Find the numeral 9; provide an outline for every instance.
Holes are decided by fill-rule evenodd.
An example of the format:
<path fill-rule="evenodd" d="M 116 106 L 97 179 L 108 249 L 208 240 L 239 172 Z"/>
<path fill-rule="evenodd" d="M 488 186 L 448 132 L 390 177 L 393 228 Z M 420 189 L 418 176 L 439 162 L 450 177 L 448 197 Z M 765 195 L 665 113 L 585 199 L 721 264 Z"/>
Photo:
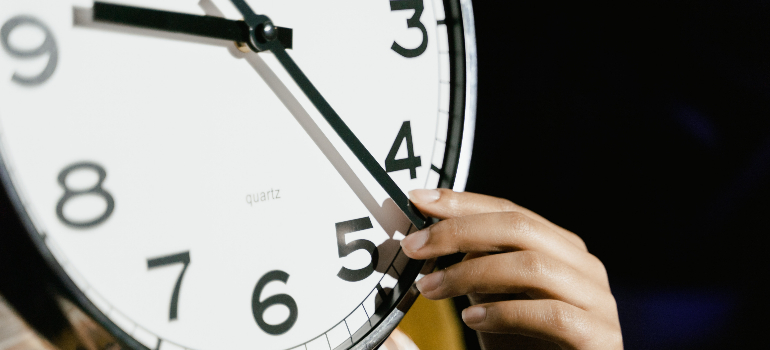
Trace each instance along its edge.
<path fill-rule="evenodd" d="M 43 71 L 37 76 L 29 77 L 23 76 L 17 73 L 12 76 L 12 81 L 25 86 L 34 86 L 42 84 L 52 76 L 58 63 L 58 49 L 54 38 L 51 32 L 47 26 L 36 18 L 28 16 L 22 15 L 11 18 L 0 29 L 0 41 L 5 51 L 15 58 L 24 59 L 33 59 L 41 56 L 48 55 L 49 59 L 47 64 Z M 9 39 L 12 32 L 18 27 L 23 25 L 29 25 L 37 28 L 44 33 L 45 39 L 39 47 L 27 50 L 17 48 L 12 46 Z"/>

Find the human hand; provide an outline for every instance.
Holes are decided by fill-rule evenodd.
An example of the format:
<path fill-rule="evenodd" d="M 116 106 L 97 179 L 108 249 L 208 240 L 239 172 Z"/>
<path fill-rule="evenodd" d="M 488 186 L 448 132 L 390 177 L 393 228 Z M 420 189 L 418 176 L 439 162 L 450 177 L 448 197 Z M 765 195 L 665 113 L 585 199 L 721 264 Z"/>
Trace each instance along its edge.
<path fill-rule="evenodd" d="M 408 336 L 398 328 L 396 328 L 381 346 L 378 350 L 420 350 Z"/>
<path fill-rule="evenodd" d="M 438 223 L 408 236 L 400 242 L 406 255 L 415 259 L 429 259 L 459 252 L 467 253 L 463 261 L 440 271 L 429 274 L 417 282 L 417 287 L 426 298 L 435 300 L 463 295 L 469 295 L 472 306 L 462 311 L 463 321 L 471 328 L 477 330 L 482 348 L 486 350 L 519 348 L 534 349 L 622 349 L 623 345 L 616 304 L 610 290 L 606 270 L 600 260 L 588 252 L 584 243 L 578 236 L 550 222 L 537 214 L 504 199 L 469 193 L 458 193 L 445 189 L 434 190 L 417 190 L 410 192 L 410 198 L 422 213 L 443 220 Z"/>
<path fill-rule="evenodd" d="M 37 334 L 7 303 L 1 294 L 0 297 L 0 350 L 57 350 L 57 348 Z"/>

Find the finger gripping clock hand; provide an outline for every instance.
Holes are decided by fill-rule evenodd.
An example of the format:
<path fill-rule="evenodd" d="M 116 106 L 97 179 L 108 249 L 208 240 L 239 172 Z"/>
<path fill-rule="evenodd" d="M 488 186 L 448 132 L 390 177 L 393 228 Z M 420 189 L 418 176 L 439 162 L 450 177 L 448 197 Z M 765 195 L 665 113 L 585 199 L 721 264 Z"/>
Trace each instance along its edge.
<path fill-rule="evenodd" d="M 423 212 L 442 221 L 403 239 L 401 244 L 407 256 L 414 259 L 429 259 L 460 252 L 467 253 L 462 261 L 446 268 L 426 275 L 415 284 L 426 299 L 434 300 L 467 295 L 472 305 L 462 312 L 463 322 L 472 329 L 477 330 L 482 348 L 489 350 L 505 350 L 513 348 L 542 349 L 605 350 L 623 350 L 623 341 L 616 301 L 613 296 L 605 267 L 597 257 L 588 252 L 585 242 L 578 236 L 531 211 L 504 199 L 469 193 L 457 193 L 447 189 L 434 190 L 416 190 L 410 193 Z"/>

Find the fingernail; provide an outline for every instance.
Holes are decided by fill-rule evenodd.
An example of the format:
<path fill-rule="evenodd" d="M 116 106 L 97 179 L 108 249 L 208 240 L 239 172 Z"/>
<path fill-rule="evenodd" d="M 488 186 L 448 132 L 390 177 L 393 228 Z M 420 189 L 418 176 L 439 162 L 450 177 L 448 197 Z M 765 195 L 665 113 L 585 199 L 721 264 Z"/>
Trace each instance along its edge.
<path fill-rule="evenodd" d="M 485 320 L 486 316 L 486 308 L 479 306 L 472 306 L 462 311 L 462 317 L 463 321 L 467 324 L 472 324 L 479 323 Z"/>
<path fill-rule="evenodd" d="M 416 189 L 409 192 L 409 199 L 416 203 L 424 204 L 434 202 L 440 198 L 440 193 L 438 190 L 422 189 Z"/>
<path fill-rule="evenodd" d="M 423 278 L 416 282 L 416 285 L 419 291 L 424 294 L 432 291 L 438 288 L 442 284 L 444 277 L 445 272 L 442 270 L 427 275 L 423 277 Z"/>
<path fill-rule="evenodd" d="M 429 229 L 427 228 L 413 233 L 401 240 L 401 245 L 404 250 L 409 253 L 412 253 L 417 251 L 423 247 L 427 241 L 429 236 Z"/>

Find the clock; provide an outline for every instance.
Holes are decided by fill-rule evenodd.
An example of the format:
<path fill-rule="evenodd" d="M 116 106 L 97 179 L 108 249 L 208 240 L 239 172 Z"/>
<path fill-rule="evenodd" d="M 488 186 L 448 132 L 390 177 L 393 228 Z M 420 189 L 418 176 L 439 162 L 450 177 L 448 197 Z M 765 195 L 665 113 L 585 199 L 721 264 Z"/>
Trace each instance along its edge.
<path fill-rule="evenodd" d="M 258 0 L 109 0 L 4 0 L 0 5 L 0 167 L 5 201 L 14 212 L 4 214 L 5 242 L 26 242 L 35 247 L 34 257 L 47 269 L 53 293 L 79 308 L 126 347 L 134 349 L 375 349 L 397 325 L 417 294 L 413 284 L 431 264 L 408 259 L 400 250 L 399 240 L 430 223 L 410 204 L 405 193 L 413 189 L 447 187 L 462 190 L 467 177 L 475 121 L 476 65 L 472 11 L 469 0 L 274 1 Z"/>

